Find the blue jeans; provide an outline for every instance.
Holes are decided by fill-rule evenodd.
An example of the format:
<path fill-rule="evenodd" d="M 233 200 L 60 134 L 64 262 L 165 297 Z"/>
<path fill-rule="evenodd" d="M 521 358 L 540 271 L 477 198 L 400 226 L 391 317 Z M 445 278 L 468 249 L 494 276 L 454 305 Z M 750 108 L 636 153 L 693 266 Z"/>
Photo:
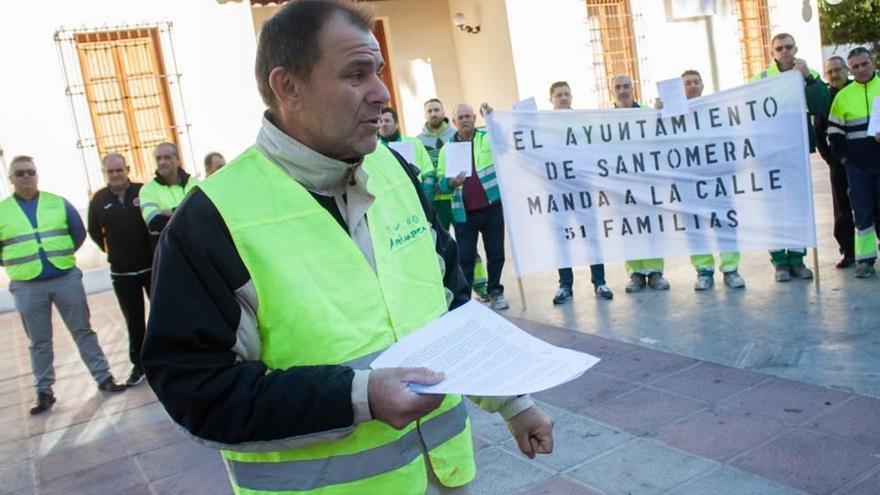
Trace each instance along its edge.
<path fill-rule="evenodd" d="M 596 287 L 606 284 L 604 264 L 593 264 L 595 265 L 590 265 L 591 279 L 592 284 Z M 570 268 L 563 268 L 558 270 L 559 276 L 559 287 L 562 288 L 572 289 L 573 285 L 573 270 Z"/>

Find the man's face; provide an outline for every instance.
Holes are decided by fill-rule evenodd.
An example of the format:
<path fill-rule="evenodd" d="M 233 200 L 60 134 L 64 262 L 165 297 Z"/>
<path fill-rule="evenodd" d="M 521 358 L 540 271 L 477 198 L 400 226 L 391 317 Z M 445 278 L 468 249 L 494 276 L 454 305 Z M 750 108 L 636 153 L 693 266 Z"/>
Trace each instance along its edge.
<path fill-rule="evenodd" d="M 208 166 L 206 168 L 206 174 L 210 175 L 214 173 L 221 168 L 226 164 L 225 159 L 221 156 L 216 154 L 211 156 L 211 159 Z"/>
<path fill-rule="evenodd" d="M 700 76 L 692 74 L 687 75 L 683 76 L 683 81 L 685 89 L 687 99 L 697 98 L 701 96 L 703 91 L 703 84 Z"/>
<path fill-rule="evenodd" d="M 166 145 L 159 145 L 154 151 L 154 155 L 156 162 L 156 168 L 159 175 L 163 177 L 167 177 L 172 175 L 180 165 L 180 163 L 177 151 L 174 147 Z"/>
<path fill-rule="evenodd" d="M 430 127 L 437 128 L 441 125 L 445 117 L 445 113 L 442 105 L 438 102 L 429 102 L 425 107 L 425 118 Z"/>
<path fill-rule="evenodd" d="M 852 73 L 855 80 L 861 83 L 864 83 L 870 80 L 874 73 L 875 69 L 875 64 L 870 55 L 866 53 L 860 53 L 848 59 L 849 68 Z"/>
<path fill-rule="evenodd" d="M 328 157 L 344 161 L 356 161 L 375 150 L 380 123 L 381 109 L 391 98 L 379 75 L 384 65 L 378 42 L 371 32 L 358 28 L 340 16 L 334 16 L 325 25 L 319 34 L 321 57 L 314 66 L 308 82 L 296 78 L 296 89 L 300 96 L 297 108 L 290 110 L 298 114 L 295 118 L 304 137 L 309 141 L 303 143 Z"/>
<path fill-rule="evenodd" d="M 772 44 L 773 54 L 774 60 L 783 65 L 792 65 L 798 50 L 793 38 L 788 37 L 775 39 Z"/>
<path fill-rule="evenodd" d="M 618 107 L 625 108 L 630 108 L 633 104 L 633 91 L 631 78 L 624 76 L 615 78 L 612 82 L 612 92 Z"/>
<path fill-rule="evenodd" d="M 572 96 L 569 86 L 561 86 L 554 89 L 550 97 L 550 100 L 554 110 L 567 109 L 571 109 Z"/>
<path fill-rule="evenodd" d="M 10 181 L 13 186 L 16 193 L 29 195 L 37 191 L 38 183 L 38 177 L 35 165 L 32 161 L 18 161 L 11 166 L 10 171 Z"/>
<path fill-rule="evenodd" d="M 473 133 L 475 128 L 475 114 L 471 106 L 466 104 L 461 104 L 457 107 L 454 119 L 454 123 L 457 129 L 462 133 L 468 135 Z"/>
<path fill-rule="evenodd" d="M 110 156 L 103 161 L 102 169 L 107 185 L 113 189 L 120 189 L 127 186 L 128 180 L 129 168 L 126 166 L 123 158 L 119 156 Z"/>
<path fill-rule="evenodd" d="M 846 83 L 849 73 L 846 65 L 838 59 L 829 59 L 824 66 L 824 71 L 826 78 L 831 86 L 838 89 L 843 87 Z"/>
<path fill-rule="evenodd" d="M 398 129 L 397 123 L 394 120 L 393 116 L 390 112 L 386 112 L 381 115 L 380 126 L 379 132 L 382 137 L 386 138 L 394 134 Z"/>

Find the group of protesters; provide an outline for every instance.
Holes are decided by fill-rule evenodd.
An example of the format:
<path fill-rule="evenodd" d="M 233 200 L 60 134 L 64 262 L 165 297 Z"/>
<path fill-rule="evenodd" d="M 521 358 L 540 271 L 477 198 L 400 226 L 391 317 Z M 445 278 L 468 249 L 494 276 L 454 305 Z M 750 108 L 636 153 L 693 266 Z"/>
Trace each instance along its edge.
<path fill-rule="evenodd" d="M 176 144 L 164 142 L 155 146 L 156 176 L 145 184 L 131 182 L 124 155 L 110 153 L 101 159 L 107 186 L 94 195 L 88 209 L 88 235 L 107 253 L 113 286 L 129 332 L 132 373 L 124 385 L 116 382 L 89 321 L 89 310 L 74 253 L 84 242 L 86 230 L 76 210 L 64 198 L 38 190 L 35 159 L 22 155 L 12 159 L 9 178 L 15 193 L 0 203 L 0 249 L 28 338 L 38 397 L 30 413 L 42 413 L 54 405 L 50 305 L 56 305 L 94 379 L 102 391 L 118 392 L 147 378 L 173 420 L 196 436 L 223 448 L 232 480 L 239 488 L 318 489 L 325 483 L 370 483 L 394 493 L 391 474 L 420 480 L 416 485 L 457 487 L 474 479 L 469 430 L 459 396 L 418 396 L 409 392 L 408 383 L 437 383 L 443 376 L 421 369 L 365 370 L 361 361 L 477 294 L 498 311 L 509 308 L 500 279 L 505 260 L 503 206 L 487 131 L 477 128 L 474 106 L 456 103 L 449 120 L 439 98 L 424 103 L 425 126 L 416 138 L 402 137 L 396 110 L 384 106 L 390 97 L 377 75 L 384 63 L 362 7 L 333 0 L 292 1 L 263 27 L 257 59 L 257 83 L 267 109 L 257 142 L 217 176 L 201 182 L 183 169 Z M 756 77 L 761 79 L 796 69 L 803 75 L 811 132 L 811 152 L 816 146 L 830 166 L 835 215 L 834 232 L 843 256 L 837 268 L 856 265 L 856 277 L 871 277 L 878 247 L 874 224 L 880 212 L 880 137 L 866 134 L 872 100 L 880 95 L 873 57 L 862 47 L 824 64 L 830 87 L 797 54 L 794 37 L 784 33 L 773 37 L 774 63 Z M 530 456 L 552 451 L 552 420 L 525 396 L 475 399 L 483 409 L 503 414 L 522 452 Z M 627 261 L 627 292 L 669 289 L 662 258 Z M 770 252 L 777 282 L 813 278 L 803 261 L 806 249 L 783 249 Z M 436 462 L 392 464 L 398 456 L 370 457 L 378 475 L 361 479 L 362 470 L 344 468 L 377 448 L 398 449 Z M 471 142 L 470 173 L 447 174 L 447 143 Z M 610 86 L 615 108 L 637 108 L 631 76 L 617 75 Z M 697 275 L 695 290 L 711 289 L 717 258 L 707 253 L 690 256 Z M 744 288 L 737 251 L 719 254 L 718 265 L 728 288 Z M 554 110 L 571 110 L 573 97 L 568 82 L 552 82 L 548 94 Z M 613 300 L 602 263 L 589 266 L 596 297 Z M 315 460 L 340 462 L 330 478 L 297 474 Z M 563 268 L 553 305 L 573 298 L 573 270 Z M 703 80 L 696 70 L 687 70 L 681 75 L 688 99 L 702 96 Z M 351 89 L 340 90 L 336 69 L 355 72 L 358 101 L 346 100 Z M 208 176 L 226 163 L 218 152 L 204 157 Z M 144 296 L 151 298 L 152 310 L 145 344 Z M 257 464 L 290 471 L 288 477 L 253 470 Z M 396 142 L 409 142 L 413 153 L 408 161 L 394 148 Z M 368 436 L 350 435 L 363 424 L 371 424 Z M 264 420 L 282 412 L 289 421 Z M 486 260 L 476 255 L 481 237 Z M 409 437 L 420 440 L 413 446 L 401 444 Z M 493 110 L 485 103 L 478 109 L 484 115 Z"/>

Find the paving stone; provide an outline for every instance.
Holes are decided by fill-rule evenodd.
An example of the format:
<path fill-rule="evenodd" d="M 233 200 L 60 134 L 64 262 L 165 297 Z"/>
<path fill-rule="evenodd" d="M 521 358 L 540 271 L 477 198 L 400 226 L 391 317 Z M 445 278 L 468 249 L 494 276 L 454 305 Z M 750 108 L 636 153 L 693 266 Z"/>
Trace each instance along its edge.
<path fill-rule="evenodd" d="M 520 318 L 504 315 L 510 322 L 532 335 L 548 343 L 559 346 L 568 346 L 584 339 L 587 335 L 579 332 L 532 321 Z"/>
<path fill-rule="evenodd" d="M 508 495 L 514 492 L 539 483 L 550 478 L 554 474 L 542 468 L 536 462 L 530 462 L 524 458 L 519 458 L 497 447 L 488 447 L 475 454 L 477 470 L 476 478 L 470 487 L 473 495 Z"/>
<path fill-rule="evenodd" d="M 554 417 L 554 449 L 551 455 L 536 456 L 535 461 L 555 471 L 562 471 L 588 460 L 634 438 L 628 434 L 600 425 L 582 417 L 554 408 L 546 411 Z M 517 456 L 522 456 L 515 441 L 511 439 L 501 444 L 505 449 Z"/>
<path fill-rule="evenodd" d="M 747 389 L 768 378 L 766 375 L 738 369 L 707 362 L 700 362 L 697 366 L 683 370 L 652 384 L 652 386 L 692 397 L 709 402 L 716 402 Z"/>
<path fill-rule="evenodd" d="M 639 387 L 635 383 L 622 380 L 588 370 L 584 375 L 572 381 L 542 392 L 533 395 L 533 397 L 572 412 L 580 412 L 585 410 L 588 406 L 604 402 Z"/>
<path fill-rule="evenodd" d="M 637 350 L 609 360 L 603 360 L 594 367 L 594 371 L 622 379 L 642 383 L 649 383 L 657 380 L 669 374 L 695 364 L 699 362 L 693 359 L 649 349 L 642 348 Z"/>
<path fill-rule="evenodd" d="M 703 402 L 648 388 L 639 388 L 632 392 L 614 399 L 585 408 L 583 414 L 600 421 L 622 431 L 638 436 L 648 435 L 656 431 L 661 427 L 677 419 L 695 412 L 706 407 Z"/>
<path fill-rule="evenodd" d="M 50 432 L 32 439 L 32 450 L 36 455 L 34 461 L 39 481 L 42 483 L 127 457 L 124 445 L 124 440 L 112 430 L 90 424 L 84 424 Z"/>
<path fill-rule="evenodd" d="M 13 463 L 30 458 L 29 446 L 30 442 L 29 439 L 22 439 L 16 441 L 0 444 L 0 465 Z"/>
<path fill-rule="evenodd" d="M 124 493 L 129 494 L 145 495 L 149 493 L 144 477 L 136 468 L 130 459 L 125 458 L 94 466 L 48 482 L 41 482 L 39 492 L 44 495 L 67 495 L 74 494 L 107 495 Z"/>
<path fill-rule="evenodd" d="M 13 463 L 0 462 L 0 493 L 5 493 L 28 489 L 32 487 L 32 472 L 30 459 Z"/>
<path fill-rule="evenodd" d="M 564 474 L 608 494 L 624 494 L 637 495 L 658 494 L 699 474 L 713 468 L 715 464 L 697 457 L 688 455 L 643 439 L 637 439 L 627 443 L 607 454 L 589 461 Z"/>
<path fill-rule="evenodd" d="M 764 442 L 784 429 L 785 425 L 779 421 L 759 416 L 749 416 L 718 410 L 706 410 L 674 422 L 660 429 L 653 437 L 666 444 L 687 452 L 719 461 L 724 461 L 754 446 Z"/>
<path fill-rule="evenodd" d="M 878 491 L 878 487 L 880 487 L 880 468 L 872 474 L 841 493 L 841 495 L 877 495 Z"/>
<path fill-rule="evenodd" d="M 493 443 L 501 442 L 511 438 L 509 429 L 500 414 L 494 413 L 489 413 L 481 409 L 469 400 L 465 400 L 473 432 L 483 437 Z"/>
<path fill-rule="evenodd" d="M 638 346 L 615 340 L 601 337 L 593 335 L 585 334 L 583 339 L 567 347 L 596 356 L 603 360 L 608 360 L 626 355 L 640 349 Z"/>
<path fill-rule="evenodd" d="M 812 493 L 821 494 L 830 494 L 863 475 L 880 463 L 880 457 L 854 442 L 799 428 L 785 434 L 768 444 L 757 447 L 730 462 L 732 466 L 758 475 L 765 478 Z"/>
<path fill-rule="evenodd" d="M 561 476 L 557 475 L 543 482 L 536 486 L 519 493 L 519 495 L 559 495 L 563 494 L 568 495 L 604 495 L 603 493 L 592 488 L 583 485 Z"/>
<path fill-rule="evenodd" d="M 789 487 L 783 486 L 726 466 L 722 466 L 706 475 L 701 476 L 685 483 L 670 490 L 670 494 L 681 495 L 738 495 L 749 494 L 772 495 L 805 495 L 802 491 Z"/>
<path fill-rule="evenodd" d="M 220 461 L 220 454 L 218 450 L 202 446 L 191 440 L 182 441 L 133 456 L 135 461 L 149 480 L 153 481 L 169 477 L 209 463 Z"/>
<path fill-rule="evenodd" d="M 784 421 L 789 424 L 802 424 L 811 419 L 830 410 L 849 396 L 847 394 L 812 385 L 780 379 L 773 379 L 758 386 L 747 394 L 730 398 L 719 402 L 720 407 L 731 409 L 738 412 L 759 414 Z"/>
<path fill-rule="evenodd" d="M 880 455 L 880 400 L 862 397 L 855 397 L 839 407 L 828 412 L 808 424 L 810 428 L 830 434 L 844 437 L 863 444 Z"/>
<path fill-rule="evenodd" d="M 165 495 L 232 495 L 232 490 L 226 470 L 222 462 L 218 461 L 214 463 L 210 463 L 165 479 L 157 481 L 151 483 L 154 493 Z"/>
<path fill-rule="evenodd" d="M 472 433 L 473 448 L 475 452 L 492 445 L 495 444 L 479 435 Z"/>

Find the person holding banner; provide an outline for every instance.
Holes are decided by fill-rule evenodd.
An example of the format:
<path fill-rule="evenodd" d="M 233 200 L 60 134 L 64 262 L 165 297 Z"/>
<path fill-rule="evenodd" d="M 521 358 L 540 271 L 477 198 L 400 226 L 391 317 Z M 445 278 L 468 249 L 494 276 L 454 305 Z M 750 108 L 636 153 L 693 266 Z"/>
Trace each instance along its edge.
<path fill-rule="evenodd" d="M 855 214 L 855 255 L 857 266 L 854 275 L 858 278 L 867 278 L 875 274 L 874 264 L 877 257 L 877 234 L 874 222 L 876 216 L 880 214 L 880 132 L 869 135 L 868 130 L 875 99 L 880 98 L 880 79 L 875 72 L 875 63 L 870 51 L 863 47 L 857 47 L 848 54 L 848 63 L 855 80 L 837 93 L 831 107 L 828 131 L 832 153 L 846 168 L 849 181 L 849 193 Z"/>
<path fill-rule="evenodd" d="M 550 100 L 554 110 L 571 110 L 572 97 L 570 87 L 566 81 L 556 81 L 550 87 Z M 559 288 L 552 301 L 554 305 L 562 304 L 573 298 L 573 272 L 571 267 L 559 269 Z M 607 285 L 605 279 L 605 271 L 604 264 L 596 264 L 590 265 L 591 281 L 594 286 L 594 291 L 597 296 L 604 299 L 609 300 L 613 299 L 613 293 Z"/>
<path fill-rule="evenodd" d="M 817 138 L 810 116 L 822 118 L 828 114 L 830 99 L 829 93 L 818 72 L 810 69 L 805 61 L 795 57 L 798 50 L 793 36 L 787 33 L 778 33 L 771 39 L 774 62 L 763 71 L 754 77 L 752 81 L 778 76 L 783 73 L 795 69 L 803 75 L 807 108 L 807 119 L 809 147 L 811 153 L 815 151 Z M 806 248 L 793 249 L 789 248 L 770 250 L 771 261 L 775 268 L 775 278 L 777 282 L 789 281 L 792 276 L 801 279 L 813 279 L 813 272 L 805 266 L 803 259 L 806 254 Z"/>
<path fill-rule="evenodd" d="M 420 178 L 424 177 L 424 173 L 433 172 L 434 167 L 429 154 L 422 143 L 418 139 L 401 135 L 399 128 L 398 115 L 396 111 L 389 107 L 384 107 L 381 111 L 379 134 L 379 141 L 387 147 L 394 149 L 406 160 L 420 170 Z"/>
<path fill-rule="evenodd" d="M 482 236 L 487 265 L 489 302 L 492 309 L 501 310 L 509 308 L 500 279 L 505 259 L 504 246 L 504 219 L 499 189 L 494 170 L 494 160 L 486 131 L 475 129 L 475 113 L 470 105 L 463 103 L 458 105 L 453 113 L 453 121 L 458 129 L 450 143 L 470 143 L 469 162 L 470 173 L 463 171 L 452 177 L 447 177 L 449 146 L 444 146 L 439 155 L 437 170 L 439 188 L 442 193 L 451 193 L 455 232 L 459 247 L 461 266 L 468 284 L 473 284 L 475 266 L 477 255 L 477 235 Z"/>
<path fill-rule="evenodd" d="M 630 281 L 626 284 L 625 291 L 629 293 L 639 292 L 647 286 L 657 290 L 668 290 L 670 286 L 669 282 L 663 277 L 664 263 L 663 258 L 655 258 L 651 259 L 629 260 L 624 263 L 630 276 Z M 649 108 L 633 100 L 633 85 L 631 77 L 627 75 L 617 75 L 612 78 L 610 83 L 615 108 Z"/>
<path fill-rule="evenodd" d="M 690 260 L 697 272 L 697 278 L 694 285 L 696 291 L 707 290 L 714 285 L 715 258 L 713 254 L 695 254 L 690 256 Z M 745 288 L 745 281 L 738 272 L 740 257 L 740 252 L 723 252 L 719 255 L 720 269 L 723 274 L 725 284 L 731 288 Z M 699 72 L 695 70 L 686 70 L 681 74 L 687 99 L 697 98 L 702 96 L 704 85 Z"/>

